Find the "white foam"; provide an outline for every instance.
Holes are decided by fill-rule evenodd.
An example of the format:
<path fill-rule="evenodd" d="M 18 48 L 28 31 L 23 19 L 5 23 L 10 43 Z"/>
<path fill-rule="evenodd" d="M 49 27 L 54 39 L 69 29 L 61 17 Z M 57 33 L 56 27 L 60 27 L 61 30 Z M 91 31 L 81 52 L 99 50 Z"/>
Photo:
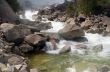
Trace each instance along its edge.
<path fill-rule="evenodd" d="M 103 56 L 104 57 L 110 55 L 109 53 L 110 51 L 110 47 L 109 49 L 110 45 L 110 37 L 103 37 L 103 36 L 99 34 L 85 33 L 85 37 L 88 39 L 88 43 L 86 45 L 90 47 L 98 44 L 103 44 L 103 51 L 98 53 L 99 56 Z M 73 50 L 70 52 L 73 52 L 77 50 L 77 52 L 81 53 L 82 55 L 83 53 L 83 51 L 76 49 L 75 50 L 75 45 L 79 43 L 78 42 L 63 40 L 61 40 L 57 45 L 58 48 L 62 48 L 66 45 L 67 45 L 71 46 L 71 50 Z M 40 32 L 45 32 L 56 33 L 57 34 L 59 30 L 60 30 L 64 27 L 64 23 L 60 22 L 50 21 L 46 20 L 45 22 L 51 22 L 52 24 L 52 26 L 53 28 L 46 30 Z M 20 15 L 21 18 L 27 19 L 31 21 L 34 21 L 33 17 L 31 16 L 36 15 L 37 15 L 38 11 L 36 11 L 26 10 L 23 18 L 23 15 Z M 52 53 L 52 52 L 56 54 L 58 54 L 58 51 L 60 50 L 52 50 L 54 51 L 50 51 L 47 53 Z"/>
<path fill-rule="evenodd" d="M 52 28 L 44 31 L 44 30 L 40 32 L 47 32 L 54 33 L 58 33 L 58 31 L 64 27 L 64 23 L 62 22 L 49 21 L 47 22 L 51 22 L 52 26 Z"/>
<path fill-rule="evenodd" d="M 38 13 L 38 11 L 36 11 L 26 10 L 24 15 L 19 15 L 21 19 L 27 19 L 31 21 L 35 21 L 35 19 L 33 19 L 33 15 L 37 15 Z"/>

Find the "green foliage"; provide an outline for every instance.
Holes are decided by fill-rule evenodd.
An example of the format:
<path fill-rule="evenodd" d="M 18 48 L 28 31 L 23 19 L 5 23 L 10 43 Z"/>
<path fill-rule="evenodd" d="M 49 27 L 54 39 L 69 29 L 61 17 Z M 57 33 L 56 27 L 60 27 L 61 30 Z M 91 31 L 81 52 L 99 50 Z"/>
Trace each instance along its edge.
<path fill-rule="evenodd" d="M 75 11 L 75 6 L 72 4 L 68 4 L 67 7 L 66 12 L 69 16 L 70 15 Z"/>
<path fill-rule="evenodd" d="M 89 15 L 95 11 L 95 9 L 96 11 L 98 7 L 103 7 L 101 8 L 106 7 L 110 7 L 110 0 L 75 0 L 74 5 L 68 5 L 67 8 L 67 12 L 70 13 L 74 11 L 74 14 L 76 12 L 78 14 L 82 13 L 82 12 L 87 15 Z M 72 6 L 73 6 L 73 7 L 72 8 Z M 100 10 L 99 9 L 99 11 L 100 11 Z"/>
<path fill-rule="evenodd" d="M 8 3 L 12 8 L 16 13 L 20 8 L 20 6 L 18 0 L 6 0 Z"/>
<path fill-rule="evenodd" d="M 79 8 L 77 9 L 79 13 L 82 12 L 86 14 L 87 15 L 91 14 L 92 11 L 94 7 L 96 7 L 97 4 L 97 0 L 76 0 L 77 2 L 76 1 L 77 5 L 76 3 L 76 8 Z"/>

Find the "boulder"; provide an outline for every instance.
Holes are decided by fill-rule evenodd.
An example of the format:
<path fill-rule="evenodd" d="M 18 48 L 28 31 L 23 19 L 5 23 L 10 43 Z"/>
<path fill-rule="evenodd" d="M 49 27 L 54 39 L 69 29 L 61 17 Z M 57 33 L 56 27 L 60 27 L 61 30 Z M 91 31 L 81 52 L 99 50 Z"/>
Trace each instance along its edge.
<path fill-rule="evenodd" d="M 31 34 L 31 30 L 26 27 L 27 26 L 21 25 L 16 25 L 4 23 L 4 25 L 3 23 L 0 27 L 4 34 L 4 36 L 5 36 L 7 41 L 13 41 L 17 40 L 18 41 L 23 38 L 27 35 Z"/>
<path fill-rule="evenodd" d="M 14 55 L 16 56 L 13 56 L 8 59 L 8 63 L 11 65 L 15 65 L 22 64 L 24 62 L 24 58 L 20 56 Z"/>
<path fill-rule="evenodd" d="M 15 27 L 15 25 L 14 24 L 4 23 L 0 25 L 0 29 L 4 32 L 6 32 L 11 29 Z"/>
<path fill-rule="evenodd" d="M 24 53 L 28 52 L 33 51 L 34 48 L 28 44 L 26 43 L 24 44 L 23 44 L 19 47 L 22 52 Z"/>
<path fill-rule="evenodd" d="M 87 46 L 83 44 L 78 44 L 74 46 L 78 49 L 87 49 Z"/>
<path fill-rule="evenodd" d="M 1 63 L 0 64 L 0 72 L 6 72 L 7 70 L 7 68 L 5 64 Z"/>
<path fill-rule="evenodd" d="M 101 52 L 103 49 L 103 45 L 101 44 L 97 44 L 99 45 L 93 46 L 92 50 L 97 53 L 97 52 Z"/>
<path fill-rule="evenodd" d="M 85 34 L 83 30 L 78 26 L 74 24 L 72 25 L 69 24 L 64 27 L 64 28 L 59 31 L 59 35 L 64 38 L 67 39 L 72 39 L 84 36 Z"/>
<path fill-rule="evenodd" d="M 59 50 L 59 54 L 66 53 L 71 51 L 71 47 L 69 46 L 64 46 L 63 48 Z"/>
<path fill-rule="evenodd" d="M 105 65 L 106 66 L 102 66 L 100 70 L 100 72 L 109 72 L 110 71 L 110 67 L 109 67 Z"/>
<path fill-rule="evenodd" d="M 38 44 L 39 42 L 45 40 L 45 38 L 37 34 L 31 34 L 27 36 L 26 36 L 24 40 L 28 43 L 34 45 Z"/>

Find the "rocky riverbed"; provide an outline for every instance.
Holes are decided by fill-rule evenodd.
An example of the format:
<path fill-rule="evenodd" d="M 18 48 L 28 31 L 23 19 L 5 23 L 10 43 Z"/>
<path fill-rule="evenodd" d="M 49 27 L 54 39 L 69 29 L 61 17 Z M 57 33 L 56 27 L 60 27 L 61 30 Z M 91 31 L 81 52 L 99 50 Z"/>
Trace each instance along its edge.
<path fill-rule="evenodd" d="M 110 31 L 109 24 L 110 19 L 108 16 L 104 15 L 93 15 L 89 17 L 87 17 L 82 14 L 80 14 L 77 18 L 75 17 L 71 17 L 66 15 L 65 11 L 66 7 L 64 7 L 68 4 L 64 3 L 59 5 L 55 7 L 53 6 L 49 8 L 44 9 L 37 11 L 26 10 L 24 15 L 20 15 L 20 19 L 19 23 L 16 24 L 7 22 L 8 23 L 2 22 L 0 22 L 0 68 L 0 72 L 109 72 L 110 70 L 110 62 L 109 64 L 110 56 L 110 48 L 109 50 L 110 44 L 110 39 L 109 35 Z"/>

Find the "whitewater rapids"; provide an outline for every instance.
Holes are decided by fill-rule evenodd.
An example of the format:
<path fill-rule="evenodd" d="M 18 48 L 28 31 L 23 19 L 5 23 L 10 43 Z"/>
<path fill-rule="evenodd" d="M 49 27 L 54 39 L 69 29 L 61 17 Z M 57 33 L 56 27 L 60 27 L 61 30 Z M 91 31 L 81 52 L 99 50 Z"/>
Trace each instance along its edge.
<path fill-rule="evenodd" d="M 106 58 L 110 57 L 110 37 L 105 37 L 99 34 L 85 33 L 85 36 L 88 40 L 88 42 L 81 42 L 91 48 L 96 45 L 101 44 L 103 45 L 103 49 L 100 53 L 99 51 L 97 55 L 101 57 L 106 57 Z M 56 50 L 52 50 L 46 51 L 47 53 L 52 54 L 59 54 L 59 50 L 65 46 L 66 45 L 72 46 L 71 47 L 71 52 L 69 53 L 74 53 L 76 51 L 80 54 L 84 54 L 86 52 L 84 50 L 76 49 L 75 46 L 75 45 L 79 44 L 79 42 L 71 41 L 64 40 L 60 40 L 60 41 L 57 45 L 57 47 L 60 49 Z M 64 23 L 63 22 L 49 21 L 47 21 L 52 23 L 52 28 L 44 31 L 40 31 L 43 32 L 56 33 L 57 34 L 59 30 L 63 28 L 64 27 Z M 25 19 L 27 19 L 31 21 L 35 21 L 32 17 L 32 16 L 37 14 L 39 12 L 37 11 L 25 11 L 24 18 L 21 14 L 20 17 L 20 18 Z M 66 71 L 67 72 L 76 72 L 76 71 L 74 67 L 73 68 L 69 67 L 71 68 L 67 68 Z M 81 72 L 90 72 L 89 69 L 85 69 L 87 70 L 85 70 Z M 89 55 L 96 56 L 93 54 L 94 55 L 91 54 Z"/>

